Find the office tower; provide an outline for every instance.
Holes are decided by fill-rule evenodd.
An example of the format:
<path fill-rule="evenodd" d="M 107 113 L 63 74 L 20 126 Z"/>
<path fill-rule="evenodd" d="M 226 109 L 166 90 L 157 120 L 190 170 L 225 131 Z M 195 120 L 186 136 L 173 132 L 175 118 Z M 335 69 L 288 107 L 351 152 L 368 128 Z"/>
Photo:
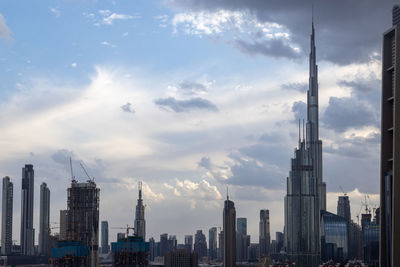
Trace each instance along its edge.
<path fill-rule="evenodd" d="M 221 232 L 218 235 L 218 259 L 221 261 L 223 261 L 223 256 L 224 252 L 223 245 L 223 239 L 224 235 L 223 231 L 219 231 Z"/>
<path fill-rule="evenodd" d="M 197 253 L 191 253 L 186 250 L 178 250 L 174 252 L 169 252 L 165 254 L 164 261 L 164 266 L 167 267 L 197 267 L 198 265 L 198 257 Z"/>
<path fill-rule="evenodd" d="M 39 253 L 42 255 L 48 255 L 49 251 L 49 245 L 48 243 L 49 237 L 50 231 L 49 233 L 50 221 L 50 191 L 46 183 L 42 183 L 40 187 L 40 211 L 39 234 Z"/>
<path fill-rule="evenodd" d="M 259 255 L 259 244 L 253 244 L 253 243 L 249 245 L 248 252 L 248 260 L 251 262 L 256 262 L 259 256 L 258 253 Z"/>
<path fill-rule="evenodd" d="M 143 204 L 142 195 L 142 182 L 139 182 L 138 185 L 139 193 L 139 197 L 137 201 L 135 217 L 135 232 L 136 236 L 141 237 L 145 240 L 145 215 L 145 208 Z"/>
<path fill-rule="evenodd" d="M 240 234 L 245 235 L 247 235 L 247 218 L 237 218 L 237 230 Z"/>
<path fill-rule="evenodd" d="M 372 221 L 372 215 L 369 213 L 365 214 L 362 214 L 362 218 L 361 222 L 362 228 L 362 237 L 363 255 L 364 255 L 363 259 L 364 263 L 368 266 L 378 266 L 379 258 L 379 225 Z M 396 266 L 395 264 L 391 266 Z M 390 265 L 385 265 L 388 266 Z"/>
<path fill-rule="evenodd" d="M 185 247 L 188 252 L 192 252 L 193 242 L 193 236 L 191 235 L 185 235 Z"/>
<path fill-rule="evenodd" d="M 239 261 L 246 261 L 248 257 L 248 247 L 250 244 L 249 236 L 247 236 L 247 218 L 237 218 L 237 223 L 236 244 L 236 260 Z"/>
<path fill-rule="evenodd" d="M 307 116 L 306 137 L 301 140 L 299 126 L 299 147 L 295 150 L 295 154 L 291 161 L 291 170 L 287 179 L 287 194 L 285 197 L 285 244 L 289 260 L 294 261 L 298 267 L 317 267 L 320 261 L 320 210 L 325 210 L 326 194 L 325 184 L 322 180 L 322 142 L 318 136 L 318 71 L 316 63 L 315 34 L 313 22 L 312 24 L 310 63 L 310 68 L 309 89 L 307 95 Z"/>
<path fill-rule="evenodd" d="M 149 238 L 149 251 L 150 249 L 149 261 L 154 261 L 154 259 L 156 256 L 157 255 L 156 250 L 156 243 L 153 237 Z"/>
<path fill-rule="evenodd" d="M 34 200 L 34 172 L 33 165 L 27 164 L 22 170 L 22 181 L 21 204 L 21 229 L 20 233 L 21 251 L 21 255 L 34 255 L 34 242 L 35 232 L 33 228 L 33 222 Z"/>
<path fill-rule="evenodd" d="M 198 258 L 201 259 L 207 256 L 207 244 L 205 235 L 202 232 L 202 230 L 197 230 L 197 231 L 195 235 L 194 251 L 198 254 Z"/>
<path fill-rule="evenodd" d="M 345 262 L 348 258 L 348 221 L 344 217 L 336 215 L 326 211 L 321 211 L 321 258 L 324 263 L 330 260 L 341 263 Z"/>
<path fill-rule="evenodd" d="M 260 257 L 266 256 L 269 255 L 270 251 L 270 244 L 271 240 L 270 233 L 270 227 L 269 210 L 265 209 L 261 209 L 260 212 L 259 233 L 259 247 Z"/>
<path fill-rule="evenodd" d="M 102 221 L 101 224 L 101 253 L 105 254 L 109 252 L 109 232 L 108 221 Z"/>
<path fill-rule="evenodd" d="M 217 248 L 218 250 L 217 244 L 218 240 L 217 229 L 216 227 L 213 227 L 209 229 L 209 254 L 208 254 L 210 259 L 216 259 L 217 257 Z"/>
<path fill-rule="evenodd" d="M 60 210 L 60 237 L 59 235 L 60 240 L 66 240 L 67 238 L 67 232 L 68 214 L 68 210 Z"/>
<path fill-rule="evenodd" d="M 8 176 L 3 178 L 2 201 L 2 226 L 1 239 L 1 255 L 10 255 L 12 246 L 12 229 L 13 207 L 13 184 Z"/>
<path fill-rule="evenodd" d="M 176 250 L 177 246 L 177 240 L 176 235 L 170 235 L 168 238 L 168 240 L 167 245 L 168 243 L 167 250 L 168 252 L 172 252 Z"/>
<path fill-rule="evenodd" d="M 382 69 L 382 102 L 381 106 L 382 110 L 381 119 L 381 162 L 380 187 L 380 266 L 400 266 L 400 157 L 400 147 L 396 144 L 400 144 L 400 124 L 399 120 L 400 116 L 399 110 L 400 90 L 400 33 L 399 14 L 400 10 L 399 6 L 394 6 L 392 14 L 393 22 L 393 26 L 383 34 Z"/>
<path fill-rule="evenodd" d="M 166 233 L 160 235 L 160 256 L 163 257 L 168 251 L 168 234 Z"/>
<path fill-rule="evenodd" d="M 342 217 L 345 218 L 347 222 L 350 222 L 351 220 L 350 204 L 349 197 L 346 195 L 342 196 L 339 196 L 337 206 L 337 215 Z"/>
<path fill-rule="evenodd" d="M 82 242 L 82 246 L 89 246 L 89 266 L 93 267 L 98 265 L 99 226 L 99 204 L 100 190 L 92 180 L 89 180 L 85 183 L 79 183 L 75 180 L 73 180 L 69 189 L 68 187 L 68 203 L 67 230 L 66 232 L 68 240 L 78 241 Z"/>
<path fill-rule="evenodd" d="M 283 247 L 284 243 L 284 234 L 281 232 L 276 232 L 276 252 L 279 253 L 280 253 L 280 252 Z"/>
<path fill-rule="evenodd" d="M 223 267 L 235 267 L 236 265 L 236 213 L 233 201 L 229 200 L 229 196 L 227 196 L 227 200 L 224 201 L 223 220 Z"/>

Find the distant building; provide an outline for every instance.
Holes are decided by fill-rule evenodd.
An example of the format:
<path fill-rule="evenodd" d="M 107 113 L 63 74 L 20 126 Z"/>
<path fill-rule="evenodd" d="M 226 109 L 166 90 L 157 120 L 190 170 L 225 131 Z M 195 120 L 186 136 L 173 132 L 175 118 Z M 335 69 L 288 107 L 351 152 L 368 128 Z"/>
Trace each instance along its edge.
<path fill-rule="evenodd" d="M 333 260 L 339 263 L 345 263 L 348 257 L 348 223 L 345 218 L 326 211 L 321 211 L 321 258 L 323 262 L 328 262 L 326 261 Z"/>
<path fill-rule="evenodd" d="M 191 235 L 185 235 L 185 247 L 187 251 L 191 253 L 192 252 L 193 244 L 193 236 Z"/>
<path fill-rule="evenodd" d="M 12 247 L 12 230 L 13 208 L 13 184 L 8 176 L 3 178 L 2 199 L 2 216 L 1 247 L 1 255 L 10 255 Z"/>
<path fill-rule="evenodd" d="M 92 180 L 89 180 L 85 183 L 79 183 L 75 180 L 73 180 L 69 189 L 68 187 L 68 205 L 67 228 L 67 239 L 73 241 L 79 241 L 83 244 L 80 246 L 87 246 L 89 249 L 89 265 L 87 266 L 93 267 L 98 265 L 99 228 L 99 204 L 100 190 Z"/>
<path fill-rule="evenodd" d="M 256 262 L 258 258 L 259 250 L 259 244 L 250 244 L 250 246 L 248 248 L 248 261 L 251 262 Z"/>
<path fill-rule="evenodd" d="M 35 231 L 33 227 L 34 196 L 34 172 L 33 165 L 27 164 L 22 169 L 22 177 L 21 208 L 21 229 L 20 234 L 21 250 L 21 254 L 26 256 L 33 255 L 35 253 L 34 249 Z"/>
<path fill-rule="evenodd" d="M 149 248 L 149 243 L 144 241 L 142 237 L 133 236 L 129 236 L 126 238 L 118 239 L 118 242 L 111 242 L 111 249 L 113 256 L 113 266 L 148 266 Z"/>
<path fill-rule="evenodd" d="M 160 254 L 159 256 L 163 257 L 168 251 L 168 234 L 166 233 L 160 235 Z"/>
<path fill-rule="evenodd" d="M 261 209 L 260 212 L 259 233 L 259 241 L 260 257 L 269 255 L 270 245 L 271 240 L 270 231 L 270 223 L 269 210 L 265 209 Z"/>
<path fill-rule="evenodd" d="M 201 259 L 207 256 L 207 246 L 206 237 L 203 233 L 202 230 L 197 230 L 196 234 L 195 235 L 194 250 L 197 254 L 200 260 Z"/>
<path fill-rule="evenodd" d="M 137 201 L 135 217 L 135 232 L 136 236 L 141 237 L 145 240 L 145 208 L 143 204 L 142 193 L 142 182 L 139 182 L 138 185 L 139 193 L 139 197 Z"/>
<path fill-rule="evenodd" d="M 349 235 L 348 237 L 349 241 L 348 252 L 348 258 L 351 259 L 362 259 L 362 249 L 363 251 L 362 244 L 362 232 L 361 228 L 358 224 L 351 221 L 349 224 L 348 231 Z"/>
<path fill-rule="evenodd" d="M 342 196 L 340 196 L 338 197 L 337 210 L 337 215 L 342 217 L 346 219 L 346 221 L 350 222 L 351 221 L 351 217 L 350 204 L 349 197 L 346 195 Z"/>
<path fill-rule="evenodd" d="M 279 253 L 283 247 L 284 243 L 284 234 L 281 232 L 276 232 L 276 249 L 277 251 L 275 252 Z"/>
<path fill-rule="evenodd" d="M 247 235 L 247 218 L 237 218 L 237 230 L 240 234 L 245 235 Z"/>
<path fill-rule="evenodd" d="M 218 235 L 218 260 L 223 261 L 223 257 L 224 253 L 223 245 L 224 241 L 223 243 L 224 234 L 223 231 L 219 231 L 221 232 Z"/>
<path fill-rule="evenodd" d="M 66 240 L 67 238 L 67 232 L 68 214 L 68 210 L 60 210 L 60 237 L 59 235 L 60 241 Z"/>
<path fill-rule="evenodd" d="M 223 267 L 235 267 L 236 265 L 236 224 L 236 213 L 233 201 L 229 200 L 229 198 L 227 195 L 227 199 L 224 203 L 223 218 Z"/>
<path fill-rule="evenodd" d="M 198 256 L 196 252 L 192 253 L 189 252 L 185 250 L 177 250 L 174 252 L 169 252 L 165 255 L 164 260 L 164 266 L 167 267 L 197 267 L 198 265 Z"/>
<path fill-rule="evenodd" d="M 218 240 L 217 229 L 216 227 L 213 227 L 209 229 L 209 254 L 208 254 L 210 259 L 216 259 L 217 257 L 217 252 L 218 248 L 217 244 Z"/>
<path fill-rule="evenodd" d="M 400 157 L 400 148 L 398 145 L 400 142 L 400 124 L 399 120 L 400 114 L 400 40 L 400 6 L 394 5 L 392 12 L 392 16 L 393 26 L 383 34 L 382 70 L 381 125 L 381 141 L 380 206 L 380 258 L 379 262 L 380 266 L 400 266 L 400 203 L 399 199 L 400 193 Z"/>
<path fill-rule="evenodd" d="M 154 259 L 157 255 L 156 248 L 156 243 L 153 237 L 152 236 L 149 240 L 149 261 L 154 261 Z"/>
<path fill-rule="evenodd" d="M 362 233 L 364 262 L 369 266 L 378 266 L 379 258 L 379 226 L 375 222 L 371 221 L 371 214 L 362 214 Z M 396 265 L 391 265 L 394 266 Z"/>
<path fill-rule="evenodd" d="M 108 221 L 102 221 L 101 224 L 101 253 L 105 254 L 109 252 L 110 248 L 109 247 L 109 232 Z"/>
<path fill-rule="evenodd" d="M 50 231 L 49 233 L 50 221 L 50 191 L 46 183 L 42 183 L 40 187 L 40 210 L 39 233 L 39 254 L 44 255 L 48 255 L 49 251 L 49 239 Z"/>
<path fill-rule="evenodd" d="M 236 244 L 236 261 L 242 261 L 240 262 L 247 261 L 248 259 L 248 248 L 250 245 L 250 236 L 247 235 L 247 218 L 237 218 L 237 223 Z"/>

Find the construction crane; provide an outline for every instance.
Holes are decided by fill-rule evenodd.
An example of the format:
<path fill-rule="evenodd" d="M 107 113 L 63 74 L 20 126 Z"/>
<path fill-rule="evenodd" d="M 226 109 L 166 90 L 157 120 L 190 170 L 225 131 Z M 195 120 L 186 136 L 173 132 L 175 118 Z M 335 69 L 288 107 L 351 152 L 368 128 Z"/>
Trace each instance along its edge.
<path fill-rule="evenodd" d="M 91 178 L 85 168 L 81 162 L 80 161 L 80 165 L 84 171 L 89 180 L 87 181 L 94 182 L 94 178 L 95 177 Z"/>
<path fill-rule="evenodd" d="M 71 177 L 71 181 L 73 182 L 77 181 L 75 179 L 75 175 L 74 177 L 73 172 L 72 161 L 71 156 L 69 159 L 70 163 L 70 167 Z"/>
<path fill-rule="evenodd" d="M 343 193 L 344 196 L 347 196 L 347 191 L 346 193 L 340 184 L 339 187 Z"/>
<path fill-rule="evenodd" d="M 127 267 L 129 266 L 128 262 L 129 256 L 129 243 L 128 238 L 129 234 L 129 230 L 133 230 L 134 232 L 134 227 L 130 227 L 128 224 L 125 228 L 123 227 L 112 227 L 109 229 L 126 229 L 126 265 Z"/>

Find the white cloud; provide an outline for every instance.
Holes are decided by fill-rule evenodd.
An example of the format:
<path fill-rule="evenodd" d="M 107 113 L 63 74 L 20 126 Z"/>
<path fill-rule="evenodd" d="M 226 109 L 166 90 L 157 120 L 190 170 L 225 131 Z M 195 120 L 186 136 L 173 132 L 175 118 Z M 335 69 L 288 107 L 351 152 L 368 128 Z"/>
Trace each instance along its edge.
<path fill-rule="evenodd" d="M 106 46 L 113 48 L 117 47 L 117 46 L 106 41 L 101 42 L 101 45 Z"/>
<path fill-rule="evenodd" d="M 114 20 L 127 20 L 135 18 L 134 16 L 122 14 L 112 13 L 112 14 L 103 18 L 102 22 L 105 24 L 111 25 L 112 24 Z M 136 18 L 138 18 L 137 16 Z"/>
<path fill-rule="evenodd" d="M 11 31 L 8 27 L 5 20 L 4 16 L 0 13 L 0 38 L 2 38 L 6 40 L 7 41 L 12 41 L 12 35 Z"/>
<path fill-rule="evenodd" d="M 119 14 L 109 10 L 100 10 L 97 12 L 98 16 L 94 13 L 84 13 L 82 14 L 92 22 L 94 26 L 108 25 L 112 25 L 113 24 L 115 20 L 127 20 L 138 19 L 142 17 L 138 15 L 135 15 Z"/>
<path fill-rule="evenodd" d="M 78 67 L 77 66 L 77 63 L 75 62 L 74 62 L 70 65 L 74 68 Z"/>
<path fill-rule="evenodd" d="M 52 8 L 49 8 L 51 12 L 55 15 L 56 18 L 60 17 L 61 13 L 58 9 L 54 8 L 50 7 Z"/>

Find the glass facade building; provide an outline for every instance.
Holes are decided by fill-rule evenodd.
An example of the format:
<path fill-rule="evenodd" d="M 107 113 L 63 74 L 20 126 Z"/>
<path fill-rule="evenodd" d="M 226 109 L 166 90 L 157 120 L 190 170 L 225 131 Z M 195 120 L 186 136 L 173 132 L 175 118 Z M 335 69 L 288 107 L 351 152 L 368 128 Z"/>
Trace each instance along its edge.
<path fill-rule="evenodd" d="M 348 253 L 348 233 L 347 220 L 344 218 L 326 211 L 321 211 L 321 231 L 322 261 L 334 260 L 336 262 L 343 262 L 347 259 Z"/>

